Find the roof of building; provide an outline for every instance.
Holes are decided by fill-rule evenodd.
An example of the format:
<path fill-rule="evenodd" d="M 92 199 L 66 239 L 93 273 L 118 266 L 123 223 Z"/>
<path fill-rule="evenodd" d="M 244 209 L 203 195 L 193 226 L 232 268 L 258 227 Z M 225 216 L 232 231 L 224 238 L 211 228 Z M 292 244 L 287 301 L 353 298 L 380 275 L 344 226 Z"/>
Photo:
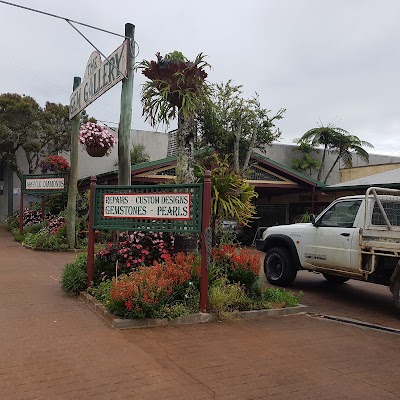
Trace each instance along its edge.
<path fill-rule="evenodd" d="M 257 152 L 253 152 L 252 159 L 256 163 L 251 167 L 252 172 L 247 181 L 257 187 L 267 190 L 298 190 L 306 188 L 325 188 L 324 184 L 304 174 L 277 162 Z M 173 179 L 176 173 L 175 169 L 177 160 L 177 156 L 173 156 L 157 160 L 136 165 L 131 167 L 131 171 L 132 181 L 143 183 L 155 183 Z M 109 172 L 97 175 L 98 182 L 114 182 L 117 177 L 118 171 L 114 170 Z M 84 185 L 89 183 L 89 177 L 81 180 Z"/>
<path fill-rule="evenodd" d="M 345 182 L 340 183 L 332 185 L 327 186 L 323 189 L 327 191 L 350 190 L 367 189 L 368 187 L 375 186 L 382 186 L 390 188 L 400 188 L 400 168 L 391 170 L 359 178 Z"/>

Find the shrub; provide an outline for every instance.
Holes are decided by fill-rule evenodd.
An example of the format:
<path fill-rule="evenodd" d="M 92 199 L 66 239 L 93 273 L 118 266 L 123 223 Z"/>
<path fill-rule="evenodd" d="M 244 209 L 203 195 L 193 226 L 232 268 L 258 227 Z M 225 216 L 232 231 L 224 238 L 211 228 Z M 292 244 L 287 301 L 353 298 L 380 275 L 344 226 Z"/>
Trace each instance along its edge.
<path fill-rule="evenodd" d="M 37 234 L 28 233 L 24 235 L 23 244 L 24 244 L 37 249 L 50 250 L 65 250 L 69 248 L 66 242 L 65 236 L 57 237 L 57 235 L 53 235 L 49 232 L 47 228 L 42 228 Z"/>
<path fill-rule="evenodd" d="M 95 283 L 105 278 L 110 279 L 115 275 L 116 263 L 118 260 L 118 275 L 123 274 L 128 274 L 143 265 L 147 266 L 151 265 L 156 261 L 160 262 L 173 251 L 174 237 L 168 233 L 158 232 L 150 233 L 134 232 L 130 234 L 121 234 L 117 243 L 109 243 L 96 254 L 95 267 Z"/>
<path fill-rule="evenodd" d="M 243 287 L 237 283 L 230 283 L 224 279 L 222 279 L 209 288 L 209 307 L 210 311 L 216 313 L 220 319 L 224 319 L 227 317 L 227 313 L 249 309 L 249 305 L 250 301 Z"/>
<path fill-rule="evenodd" d="M 25 208 L 23 212 L 23 223 L 24 227 L 33 224 L 41 223 L 42 221 L 42 215 L 41 210 L 35 210 L 27 208 Z M 19 212 L 18 214 L 18 219 L 19 217 Z"/>
<path fill-rule="evenodd" d="M 242 283 L 248 290 L 257 279 L 259 275 L 261 263 L 259 255 L 248 249 L 238 248 L 237 246 L 226 244 L 212 250 L 212 261 L 217 271 L 217 275 L 226 277 L 231 283 Z"/>
<path fill-rule="evenodd" d="M 263 292 L 261 296 L 263 300 L 267 301 L 273 304 L 273 306 L 288 307 L 293 307 L 298 306 L 301 300 L 303 293 L 299 292 L 298 294 L 294 294 L 294 293 L 281 288 L 266 288 Z"/>
<path fill-rule="evenodd" d="M 27 226 L 24 231 L 25 231 L 26 234 L 30 233 L 31 234 L 35 234 L 41 231 L 44 227 L 43 223 L 39 222 L 41 223 L 34 223 Z"/>
<path fill-rule="evenodd" d="M 67 193 L 55 193 L 47 196 L 46 201 L 46 213 L 52 215 L 57 215 L 64 211 L 66 209 L 67 205 L 67 201 L 68 197 Z"/>
<path fill-rule="evenodd" d="M 83 253 L 78 255 L 72 263 L 66 265 L 63 271 L 61 278 L 61 285 L 64 290 L 71 295 L 75 295 L 86 288 L 87 280 L 86 268 L 87 254 Z"/>
<path fill-rule="evenodd" d="M 61 227 L 65 226 L 66 222 L 65 217 L 61 215 L 53 216 L 55 215 L 50 215 L 48 218 L 47 226 L 51 234 L 57 234 Z"/>
<path fill-rule="evenodd" d="M 186 316 L 188 316 L 190 313 L 189 309 L 183 304 L 178 303 L 170 306 L 167 305 L 163 307 L 158 311 L 155 311 L 154 316 L 154 318 L 165 318 L 169 319 L 181 317 Z"/>
<path fill-rule="evenodd" d="M 19 229 L 19 213 L 17 212 L 16 211 L 13 215 L 6 218 L 6 226 L 7 230 L 11 232 L 16 229 Z"/>
<path fill-rule="evenodd" d="M 108 309 L 121 317 L 130 318 L 151 318 L 164 312 L 165 308 L 183 301 L 184 295 L 188 291 L 184 290 L 189 287 L 192 278 L 196 273 L 196 257 L 192 254 L 178 253 L 175 257 L 166 256 L 163 264 L 154 261 L 154 265 L 147 267 L 140 267 L 128 275 L 122 276 L 117 280 L 113 280 L 111 291 L 111 300 L 107 305 Z"/>
<path fill-rule="evenodd" d="M 111 279 L 106 281 L 101 282 L 96 286 L 92 286 L 88 287 L 87 292 L 97 299 L 97 300 L 106 305 L 110 302 L 111 298 L 111 293 L 112 283 Z"/>

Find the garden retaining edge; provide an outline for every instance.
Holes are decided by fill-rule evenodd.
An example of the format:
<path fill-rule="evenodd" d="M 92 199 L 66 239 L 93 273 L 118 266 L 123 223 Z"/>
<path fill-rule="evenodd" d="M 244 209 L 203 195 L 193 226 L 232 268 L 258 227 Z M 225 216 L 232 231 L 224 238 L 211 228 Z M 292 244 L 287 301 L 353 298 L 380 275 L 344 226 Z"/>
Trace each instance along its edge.
<path fill-rule="evenodd" d="M 170 320 L 166 318 L 164 319 L 141 319 L 137 320 L 131 319 L 121 319 L 110 312 L 95 298 L 86 292 L 80 292 L 78 299 L 90 306 L 102 319 L 116 329 L 126 329 L 156 327 L 160 327 L 189 324 L 213 322 L 217 321 L 217 317 L 215 314 L 207 313 L 200 313 L 192 314 L 188 316 L 175 318 Z M 268 309 L 245 311 L 235 313 L 235 318 L 246 319 L 251 319 L 266 316 L 278 316 L 298 314 L 304 313 L 307 306 L 303 305 L 298 305 L 300 306 L 275 309 Z"/>

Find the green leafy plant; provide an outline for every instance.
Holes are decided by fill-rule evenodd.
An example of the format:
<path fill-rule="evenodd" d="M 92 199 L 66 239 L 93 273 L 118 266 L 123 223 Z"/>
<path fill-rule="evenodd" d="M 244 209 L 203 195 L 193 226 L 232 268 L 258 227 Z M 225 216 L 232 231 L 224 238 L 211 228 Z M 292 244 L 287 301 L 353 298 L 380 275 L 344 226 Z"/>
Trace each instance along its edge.
<path fill-rule="evenodd" d="M 50 233 L 47 228 L 43 228 L 38 232 L 34 234 L 30 233 L 24 235 L 23 244 L 32 247 L 36 249 L 47 250 L 64 250 L 68 249 L 65 236 L 58 236 Z"/>
<path fill-rule="evenodd" d="M 187 316 L 191 313 L 190 312 L 189 309 L 183 304 L 179 303 L 178 304 L 174 304 L 169 306 L 168 305 L 164 306 L 158 311 L 155 312 L 154 315 L 155 318 L 166 318 L 170 320 L 170 319 Z"/>
<path fill-rule="evenodd" d="M 224 279 L 222 279 L 209 288 L 209 308 L 211 312 L 216 313 L 219 319 L 226 319 L 229 313 L 245 310 L 249 308 L 249 299 L 246 295 L 245 291 L 241 285 L 237 283 L 233 284 Z"/>
<path fill-rule="evenodd" d="M 232 170 L 228 162 L 227 155 L 222 160 L 215 152 L 209 161 L 202 164 L 204 165 L 197 165 L 196 170 L 196 176 L 200 182 L 204 180 L 204 175 L 206 168 L 212 171 L 211 179 L 212 187 L 212 217 L 213 221 L 232 220 L 236 221 L 246 227 L 252 219 L 256 212 L 253 201 L 258 195 L 255 191 L 253 186 L 249 185 L 243 177 Z"/>
<path fill-rule="evenodd" d="M 62 273 L 61 280 L 61 286 L 68 294 L 75 295 L 86 288 L 87 282 L 86 266 L 87 262 L 87 253 L 82 253 L 77 256 L 73 262 L 66 265 Z"/>
<path fill-rule="evenodd" d="M 295 223 L 306 223 L 311 222 L 311 214 L 310 214 L 307 212 L 303 213 L 305 214 L 300 215 L 295 218 Z"/>
<path fill-rule="evenodd" d="M 111 300 L 111 292 L 112 284 L 113 284 L 112 280 L 101 281 L 98 285 L 94 286 L 91 286 L 87 288 L 87 292 L 94 297 L 99 301 L 104 304 L 107 305 Z"/>
<path fill-rule="evenodd" d="M 149 80 L 144 83 L 141 95 L 141 100 L 143 107 L 143 113 L 153 126 L 161 122 L 168 125 L 172 118 L 178 117 L 178 126 L 176 139 L 178 154 L 176 173 L 176 183 L 193 183 L 194 179 L 193 169 L 194 163 L 194 118 L 202 100 L 208 91 L 205 68 L 210 66 L 205 62 L 205 56 L 201 53 L 192 61 L 188 60 L 180 51 L 174 51 L 163 56 L 159 53 L 156 54 L 157 61 L 150 61 L 144 60 L 137 66 Z"/>
<path fill-rule="evenodd" d="M 292 307 L 298 306 L 304 293 L 300 292 L 294 295 L 294 293 L 281 288 L 267 288 L 262 292 L 261 297 L 264 301 L 268 301 L 270 303 L 275 306 Z"/>

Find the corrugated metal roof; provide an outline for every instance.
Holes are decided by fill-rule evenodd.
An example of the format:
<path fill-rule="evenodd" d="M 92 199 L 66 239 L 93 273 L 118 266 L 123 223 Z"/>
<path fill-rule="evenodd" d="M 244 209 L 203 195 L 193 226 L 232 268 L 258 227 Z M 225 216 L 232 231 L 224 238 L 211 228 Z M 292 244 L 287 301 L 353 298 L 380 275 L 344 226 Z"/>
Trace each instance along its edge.
<path fill-rule="evenodd" d="M 400 168 L 391 170 L 367 176 L 344 182 L 332 185 L 326 186 L 324 190 L 353 189 L 358 189 L 367 188 L 373 186 L 379 186 L 400 188 Z"/>

